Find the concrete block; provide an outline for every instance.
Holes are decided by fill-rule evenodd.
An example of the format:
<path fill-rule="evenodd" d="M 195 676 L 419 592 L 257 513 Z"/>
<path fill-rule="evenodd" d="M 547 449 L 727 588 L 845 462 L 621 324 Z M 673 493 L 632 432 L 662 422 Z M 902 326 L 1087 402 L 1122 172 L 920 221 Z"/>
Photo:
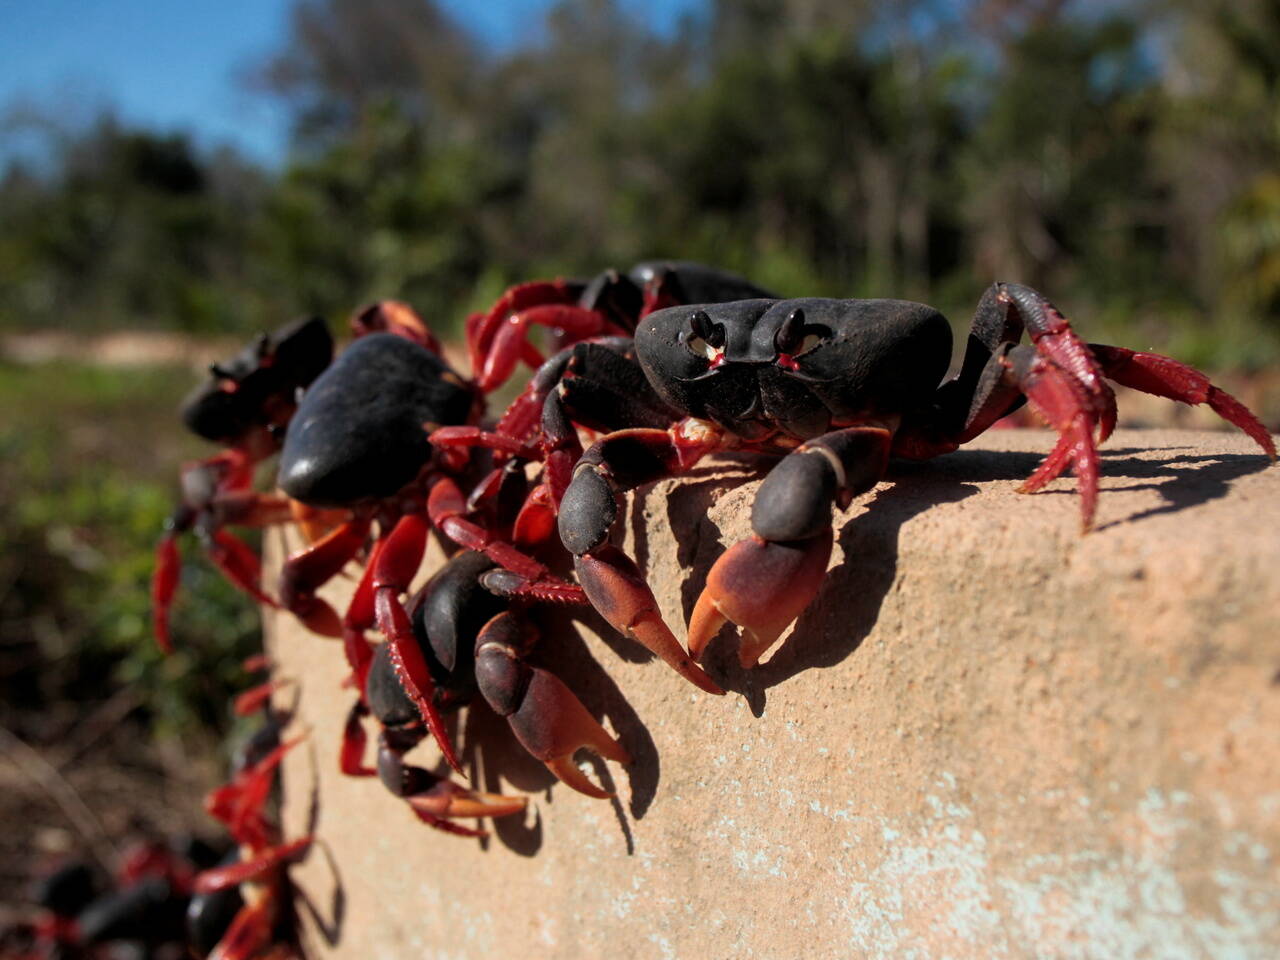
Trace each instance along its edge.
<path fill-rule="evenodd" d="M 487 841 L 458 839 L 426 828 L 374 780 L 345 779 L 336 769 L 340 732 L 351 697 L 339 646 L 306 635 L 284 614 L 269 618 L 271 648 L 283 674 L 300 679 L 297 722 L 313 732 L 285 764 L 287 836 L 315 829 L 320 844 L 292 873 L 305 897 L 306 941 L 316 957 L 1240 958 L 1280 957 L 1280 474 L 1245 437 L 1229 433 L 1120 431 L 1105 449 L 1097 531 L 1081 538 L 1073 479 L 1031 497 L 1013 493 L 1053 441 L 1044 431 L 999 431 L 932 463 L 893 465 L 890 479 L 838 516 L 833 568 L 817 600 L 760 669 L 740 671 L 726 636 L 714 640 L 707 666 L 731 693 L 718 699 L 698 691 L 591 615 L 545 618 L 544 656 L 636 758 L 630 767 L 584 761 L 618 799 L 593 801 L 562 786 L 513 742 L 502 720 L 475 706 L 459 722 L 456 735 L 474 784 L 532 797 L 526 816 L 493 823 Z M 636 492 L 625 515 L 625 537 L 680 637 L 711 561 L 747 531 L 755 473 L 749 460 L 725 460 Z M 347 578 L 324 591 L 340 604 L 355 582 Z M 438 752 L 427 742 L 412 759 L 436 768 Z"/>

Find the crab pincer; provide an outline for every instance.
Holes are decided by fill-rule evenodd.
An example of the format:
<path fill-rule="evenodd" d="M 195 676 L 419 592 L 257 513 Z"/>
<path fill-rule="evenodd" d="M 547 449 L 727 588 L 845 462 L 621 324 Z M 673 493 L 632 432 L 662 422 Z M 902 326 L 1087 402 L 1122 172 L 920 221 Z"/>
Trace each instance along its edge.
<path fill-rule="evenodd" d="M 562 680 L 549 671 L 528 662 L 526 657 L 538 638 L 529 624 L 508 611 L 497 615 L 482 628 L 476 642 L 476 680 L 480 691 L 494 711 L 506 718 L 518 740 L 531 755 L 542 761 L 557 778 L 582 794 L 595 798 L 606 798 L 613 795 L 593 784 L 572 761 L 576 750 L 587 747 L 603 757 L 626 765 L 632 761 L 627 751 L 592 716 Z"/>
<path fill-rule="evenodd" d="M 709 641 L 727 621 L 744 628 L 738 657 L 743 668 L 751 668 L 816 596 L 826 571 L 832 548 L 832 506 L 847 506 L 854 497 L 871 489 L 883 477 L 892 440 L 891 430 L 881 425 L 860 425 L 833 431 L 800 445 L 775 466 L 758 489 L 752 508 L 753 537 L 733 545 L 713 566 L 688 624 L 690 655 L 700 660 Z"/>
<path fill-rule="evenodd" d="M 445 713 L 472 702 L 478 693 L 506 720 L 522 745 L 565 783 L 593 797 L 606 796 L 572 764 L 573 753 L 583 746 L 617 762 L 629 762 L 629 755 L 596 721 L 564 683 L 530 657 L 540 636 L 525 614 L 518 576 L 498 567 L 483 553 L 465 550 L 451 558 L 408 604 L 406 646 L 412 648 L 431 681 L 431 708 Z M 379 775 L 388 790 L 405 800 L 421 819 L 440 829 L 473 835 L 479 832 L 447 822 L 450 818 L 510 815 L 524 809 L 526 799 L 472 791 L 404 762 L 403 756 L 425 736 L 420 704 L 410 696 L 397 672 L 396 651 L 388 642 L 373 650 L 361 697 L 349 715 L 339 762 L 344 773 L 354 776 Z M 364 765 L 366 738 L 361 721 L 371 713 L 380 725 L 376 771 Z"/>

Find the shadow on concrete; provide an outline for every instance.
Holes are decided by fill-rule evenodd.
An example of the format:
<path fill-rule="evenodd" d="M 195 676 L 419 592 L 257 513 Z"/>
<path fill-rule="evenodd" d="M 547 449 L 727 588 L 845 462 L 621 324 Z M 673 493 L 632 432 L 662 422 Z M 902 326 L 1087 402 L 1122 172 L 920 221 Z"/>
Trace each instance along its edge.
<path fill-rule="evenodd" d="M 1125 490 L 1151 489 L 1157 492 L 1165 502 L 1095 527 L 1099 531 L 1159 515 L 1173 513 L 1227 496 L 1233 481 L 1268 468 L 1271 463 L 1264 454 L 1182 454 L 1158 460 L 1124 455 L 1151 452 L 1143 448 L 1124 448 L 1109 450 L 1103 447 L 1101 469 L 1106 491 L 1106 478 L 1119 478 L 1158 481 L 1154 482 L 1122 485 Z M 1046 493 L 1062 494 L 1074 491 L 1054 490 Z M 1183 447 L 1159 448 L 1159 450 L 1179 450 Z M 1112 489 L 1119 489 L 1119 485 L 1111 484 Z"/>
<path fill-rule="evenodd" d="M 919 472 L 919 465 L 908 465 L 906 478 L 900 470 L 890 474 L 896 485 L 876 493 L 836 533 L 845 559 L 829 572 L 817 596 L 770 659 L 759 667 L 745 671 L 738 662 L 736 629 L 728 624 L 709 645 L 703 666 L 726 689 L 742 694 L 754 716 L 761 716 L 767 703 L 766 691 L 802 671 L 840 664 L 860 646 L 876 624 L 883 601 L 896 578 L 901 527 L 910 519 L 934 506 L 961 500 L 980 492 L 977 486 L 956 474 Z M 682 591 L 686 623 L 704 581 L 710 564 L 695 570 Z"/>
<path fill-rule="evenodd" d="M 750 671 L 738 666 L 736 629 L 728 624 L 709 645 L 703 663 L 709 674 L 728 690 L 742 695 L 757 718 L 765 709 L 767 689 L 807 669 L 835 666 L 855 651 L 875 625 L 884 599 L 896 578 L 900 531 L 908 520 L 934 506 L 959 501 L 978 493 L 981 482 L 1024 480 L 1044 458 L 1039 452 L 963 450 L 926 462 L 893 462 L 887 477 L 894 484 L 858 506 L 836 532 L 845 560 L 830 572 L 819 593 L 768 662 Z M 1187 448 L 1103 448 L 1101 454 L 1102 489 L 1156 489 L 1166 502 L 1097 528 L 1101 529 L 1187 508 L 1227 495 L 1233 480 L 1268 467 L 1265 456 L 1245 454 L 1179 455 L 1153 459 L 1150 454 Z M 726 475 L 723 462 L 694 474 L 667 501 L 668 520 L 676 537 L 679 566 L 687 572 L 681 586 L 681 605 L 686 625 L 713 563 L 727 549 L 719 542 L 720 530 L 706 517 L 711 504 L 740 482 L 761 476 L 770 461 L 763 461 L 756 470 L 749 461 Z M 631 522 L 639 562 L 647 563 L 650 550 L 638 496 L 633 503 Z M 1163 481 L 1136 485 L 1115 483 L 1127 479 Z M 1074 489 L 1058 489 L 1042 493 L 1077 495 Z"/>
<path fill-rule="evenodd" d="M 312 926 L 329 947 L 335 947 L 341 940 L 341 932 L 345 917 L 346 905 L 345 890 L 340 880 L 337 862 L 327 845 L 318 843 L 313 845 L 313 850 L 318 850 L 328 864 L 333 880 L 328 917 L 324 915 L 309 893 L 299 885 L 293 885 L 293 898 L 295 905 L 300 905 L 311 921 Z"/>
<path fill-rule="evenodd" d="M 894 483 L 854 507 L 836 532 L 845 560 L 829 573 L 817 597 L 764 665 L 748 671 L 738 666 L 736 631 L 729 625 L 710 644 L 703 664 L 720 685 L 743 696 L 756 717 L 765 710 L 768 689 L 808 669 L 836 666 L 854 653 L 876 625 L 885 598 L 896 579 L 902 527 L 911 519 L 936 505 L 957 502 L 979 493 L 982 482 L 1023 480 L 1043 459 L 1042 453 L 964 450 L 927 462 L 893 462 L 887 478 Z M 553 671 L 575 692 L 596 719 L 606 718 L 634 762 L 616 769 L 586 751 L 598 784 L 613 792 L 617 769 L 630 780 L 629 809 L 615 797 L 611 802 L 629 854 L 634 853 L 634 837 L 628 817 L 642 820 L 653 802 L 662 770 L 655 741 L 607 670 L 596 661 L 577 628 L 585 627 L 601 637 L 615 657 L 640 664 L 657 659 L 648 650 L 615 632 L 592 610 L 542 610 L 535 617 L 543 635 L 532 661 Z M 1151 448 L 1102 449 L 1102 489 L 1156 489 L 1165 503 L 1109 523 L 1100 529 L 1190 507 L 1227 495 L 1232 481 L 1267 467 L 1266 458 L 1242 454 L 1178 455 L 1179 447 L 1162 450 L 1173 455 L 1153 460 Z M 681 584 L 681 607 L 686 624 L 712 564 L 724 551 L 719 530 L 707 516 L 713 503 L 745 482 L 761 477 L 773 459 L 739 457 L 712 463 L 689 473 L 665 503 L 666 518 L 675 536 L 678 566 L 685 572 Z M 554 804 L 557 791 L 568 790 L 516 741 L 505 721 L 479 699 L 466 711 L 463 758 L 473 783 L 490 792 L 522 791 Z M 491 820 L 492 838 L 520 856 L 534 857 L 544 843 L 543 820 L 536 807 L 525 816 Z M 644 514 L 647 497 L 633 497 L 628 516 L 637 563 L 645 570 L 653 558 Z M 344 899 L 335 873 L 332 919 L 326 924 L 303 897 L 325 938 L 339 934 Z M 1044 492 L 1077 496 L 1073 488 Z M 671 624 L 682 637 L 684 624 Z"/>
<path fill-rule="evenodd" d="M 307 858 L 317 854 L 323 857 L 328 866 L 331 883 L 328 896 L 329 906 L 327 915 L 321 910 L 316 897 L 299 884 L 291 883 L 295 910 L 300 905 L 312 922 L 313 927 L 328 946 L 333 947 L 340 943 L 346 908 L 346 894 L 336 859 L 327 845 L 317 839 L 306 853 Z M 308 799 L 307 824 L 304 835 L 316 836 L 320 819 L 320 799 L 318 759 L 314 742 L 308 741 L 308 749 L 311 771 L 310 795 Z"/>

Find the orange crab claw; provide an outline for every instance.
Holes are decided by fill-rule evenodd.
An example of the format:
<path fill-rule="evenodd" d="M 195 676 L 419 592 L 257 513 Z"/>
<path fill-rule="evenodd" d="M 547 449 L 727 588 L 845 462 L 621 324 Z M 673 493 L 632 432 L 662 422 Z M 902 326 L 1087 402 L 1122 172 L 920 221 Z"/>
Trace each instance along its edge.
<path fill-rule="evenodd" d="M 575 565 L 582 586 L 595 609 L 619 632 L 636 640 L 661 658 L 694 685 L 711 694 L 720 695 L 725 691 L 705 673 L 683 649 L 663 620 L 658 610 L 656 599 L 635 565 L 621 550 L 607 544 L 577 558 Z"/>
<path fill-rule="evenodd" d="M 726 622 L 732 622 L 745 630 L 739 650 L 740 664 L 744 669 L 754 667 L 761 657 L 816 596 L 827 567 L 833 541 L 830 528 L 812 539 L 792 542 L 773 542 L 755 538 L 737 543 L 718 559 L 709 572 L 706 585 L 694 608 L 689 625 L 689 654 L 696 659 L 702 658 L 708 643 Z"/>

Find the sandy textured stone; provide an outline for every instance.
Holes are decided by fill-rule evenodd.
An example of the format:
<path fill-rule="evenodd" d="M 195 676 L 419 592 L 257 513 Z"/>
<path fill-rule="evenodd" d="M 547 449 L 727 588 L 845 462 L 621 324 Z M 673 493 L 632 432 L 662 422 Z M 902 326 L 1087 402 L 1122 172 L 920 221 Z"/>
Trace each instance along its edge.
<path fill-rule="evenodd" d="M 590 764 L 619 797 L 595 802 L 564 788 L 514 745 L 502 721 L 478 707 L 461 721 L 458 738 L 475 783 L 532 796 L 527 816 L 495 823 L 488 841 L 461 840 L 425 828 L 375 781 L 346 779 L 337 772 L 337 744 L 349 702 L 340 650 L 277 616 L 270 635 L 283 672 L 301 679 L 298 719 L 313 735 L 286 763 L 288 834 L 314 829 L 321 843 L 294 875 L 314 910 L 306 936 L 317 955 L 354 958 L 483 957 L 1270 958 L 1280 955 L 1280 479 L 1246 438 L 1230 434 L 1122 431 L 1107 445 L 1097 531 L 1078 536 L 1078 504 L 1069 477 L 1033 498 L 1013 493 L 1052 441 L 1040 431 L 1001 431 L 929 464 L 893 466 L 890 480 L 837 517 L 837 547 L 826 586 L 769 662 L 743 673 L 725 636 L 713 641 L 708 668 L 731 692 L 721 699 L 703 694 L 591 617 L 548 624 L 545 655 L 635 757 L 633 766 Z M 754 482 L 748 461 L 719 463 L 640 491 L 625 515 L 625 546 L 640 559 L 678 636 L 714 557 L 746 532 Z M 434 766 L 435 747 L 421 745 L 414 759 Z M 329 587 L 331 600 L 350 592 L 350 580 Z"/>

